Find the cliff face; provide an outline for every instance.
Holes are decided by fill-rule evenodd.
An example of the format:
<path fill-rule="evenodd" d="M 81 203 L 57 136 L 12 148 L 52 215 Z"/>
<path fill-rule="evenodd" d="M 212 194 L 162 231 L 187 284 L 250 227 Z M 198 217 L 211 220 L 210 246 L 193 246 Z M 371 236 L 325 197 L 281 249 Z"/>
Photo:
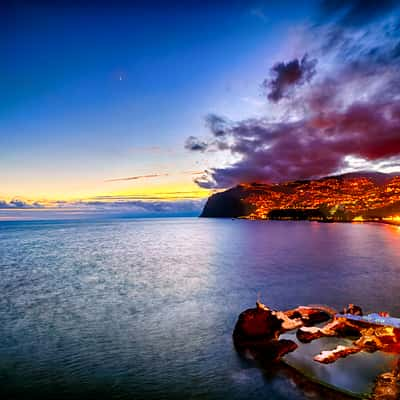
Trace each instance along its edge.
<path fill-rule="evenodd" d="M 245 216 L 250 214 L 253 208 L 249 203 L 242 201 L 242 197 L 246 197 L 247 193 L 241 186 L 239 186 L 223 192 L 212 195 L 207 201 L 200 217 L 235 218 Z"/>
<path fill-rule="evenodd" d="M 312 180 L 295 181 L 278 184 L 242 184 L 228 190 L 212 195 L 205 205 L 201 217 L 211 217 L 232 218 L 243 217 L 253 219 L 301 219 L 324 220 L 342 220 L 347 221 L 356 218 L 380 218 L 400 214 L 400 176 L 396 176 L 377 173 L 354 173 Z"/>

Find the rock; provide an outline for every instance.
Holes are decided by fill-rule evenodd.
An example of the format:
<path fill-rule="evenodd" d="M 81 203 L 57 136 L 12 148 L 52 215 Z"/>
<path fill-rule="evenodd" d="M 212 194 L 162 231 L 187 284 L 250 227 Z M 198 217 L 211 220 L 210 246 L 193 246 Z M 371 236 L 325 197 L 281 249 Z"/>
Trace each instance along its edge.
<path fill-rule="evenodd" d="M 387 326 L 376 326 L 372 325 L 371 327 L 361 330 L 361 336 L 359 340 L 354 344 L 364 347 L 366 351 L 372 352 L 379 350 L 392 353 L 400 353 L 400 329 Z"/>
<path fill-rule="evenodd" d="M 233 333 L 233 338 L 235 346 L 239 351 L 248 350 L 254 355 L 259 357 L 263 357 L 269 360 L 276 360 L 280 358 L 285 354 L 296 349 L 297 345 L 292 341 L 288 340 L 278 340 L 281 333 L 300 328 L 307 325 L 329 320 L 335 314 L 322 308 L 301 306 L 295 309 L 286 311 L 274 311 L 257 300 L 256 308 L 248 309 L 240 314 Z"/>
<path fill-rule="evenodd" d="M 252 207 L 244 202 L 242 201 L 243 193 L 243 188 L 240 186 L 238 186 L 221 193 L 216 193 L 209 197 L 200 216 L 200 217 L 223 218 L 235 218 L 247 215 L 251 212 Z"/>
<path fill-rule="evenodd" d="M 281 331 L 284 332 L 290 331 L 296 329 L 297 329 L 303 326 L 303 321 L 299 318 L 290 318 L 283 312 L 275 312 L 276 317 L 282 321 Z"/>
<path fill-rule="evenodd" d="M 361 328 L 358 328 L 349 321 L 344 317 L 336 317 L 334 320 L 320 328 L 316 327 L 303 327 L 298 330 L 296 334 L 300 342 L 307 343 L 313 340 L 323 337 L 327 337 L 338 336 L 343 337 L 352 336 L 359 337 L 361 336 L 360 332 Z"/>
<path fill-rule="evenodd" d="M 322 330 L 320 328 L 316 327 L 302 327 L 296 332 L 296 336 L 299 341 L 303 343 L 308 343 L 316 339 L 326 336 Z"/>
<path fill-rule="evenodd" d="M 257 308 L 249 309 L 241 313 L 235 327 L 233 335 L 234 343 L 237 349 L 241 351 L 248 350 L 256 358 L 261 358 L 265 360 L 275 361 L 280 359 L 284 355 L 296 349 L 297 347 L 296 343 L 290 340 L 279 340 L 279 334 L 285 330 L 283 327 L 284 321 L 277 317 L 281 314 L 271 310 L 258 301 Z"/>
<path fill-rule="evenodd" d="M 273 339 L 273 340 L 256 347 L 249 349 L 253 356 L 264 361 L 278 361 L 285 355 L 297 349 L 297 345 L 294 341 L 284 339 L 278 340 Z"/>
<path fill-rule="evenodd" d="M 261 343 L 275 339 L 278 339 L 281 331 L 282 322 L 271 310 L 266 307 L 256 306 L 258 308 L 248 309 L 241 313 L 234 329 L 233 336 L 235 345 L 239 347 L 243 346 L 247 346 L 252 343 Z"/>
<path fill-rule="evenodd" d="M 400 360 L 399 360 L 396 367 L 393 371 L 381 374 L 376 378 L 371 398 L 371 400 L 398 400 L 400 397 Z"/>
<path fill-rule="evenodd" d="M 333 318 L 336 312 L 325 307 L 312 307 L 300 306 L 295 309 L 286 311 L 285 310 L 284 314 L 291 319 L 301 319 L 301 320 L 305 326 L 309 326 L 320 323 L 328 321 Z"/>
<path fill-rule="evenodd" d="M 396 354 L 400 354 L 400 319 L 391 317 L 387 313 L 371 314 L 363 317 L 361 308 L 352 304 L 344 309 L 345 316 L 324 306 L 302 306 L 288 311 L 278 311 L 272 310 L 258 301 L 256 308 L 249 309 L 241 313 L 235 327 L 233 334 L 234 344 L 238 351 L 249 353 L 261 363 L 267 363 L 278 361 L 286 354 L 294 350 L 298 347 L 296 343 L 290 340 L 279 340 L 280 334 L 297 328 L 296 336 L 300 342 L 305 343 L 323 337 L 346 337 L 354 342 L 349 346 L 338 345 L 334 350 L 324 351 L 312 358 L 317 362 L 327 364 L 332 363 L 341 358 L 363 351 L 369 352 L 382 351 Z M 376 379 L 372 400 L 400 400 L 400 362 L 393 371 L 379 375 Z M 331 320 L 323 326 L 312 326 L 328 320 Z M 278 364 L 273 364 L 275 368 Z"/>
<path fill-rule="evenodd" d="M 318 362 L 326 364 L 332 363 L 336 361 L 337 359 L 347 357 L 348 355 L 360 352 L 362 349 L 358 347 L 348 347 L 340 345 L 333 350 L 323 351 L 319 354 L 314 357 L 313 359 Z"/>
<path fill-rule="evenodd" d="M 355 305 L 351 303 L 348 306 L 343 309 L 343 313 L 346 314 L 348 314 L 362 316 L 363 314 L 361 307 Z"/>
<path fill-rule="evenodd" d="M 355 343 L 355 345 L 370 353 L 374 352 L 382 348 L 383 347 L 381 341 L 374 335 L 374 331 L 372 330 L 373 331 L 367 330 L 369 331 L 364 331 L 362 336 Z"/>
<path fill-rule="evenodd" d="M 277 339 L 281 333 L 302 327 L 304 324 L 309 325 L 329 320 L 333 315 L 322 308 L 306 307 L 302 306 L 292 310 L 286 311 L 273 311 L 260 302 L 256 302 L 257 308 L 249 309 L 240 314 L 234 330 L 233 337 L 236 345 L 256 340 L 261 341 Z"/>

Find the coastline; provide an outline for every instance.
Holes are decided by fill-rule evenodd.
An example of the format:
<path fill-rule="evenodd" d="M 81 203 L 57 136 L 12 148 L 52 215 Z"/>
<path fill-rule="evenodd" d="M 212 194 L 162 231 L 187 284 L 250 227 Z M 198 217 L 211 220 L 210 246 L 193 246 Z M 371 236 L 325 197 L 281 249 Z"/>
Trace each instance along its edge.
<path fill-rule="evenodd" d="M 350 223 L 355 224 L 359 224 L 370 223 L 388 225 L 400 227 L 400 221 L 380 220 L 375 219 L 353 220 L 329 220 L 306 219 L 284 218 L 263 218 L 245 217 L 247 216 L 239 217 L 206 217 L 201 215 L 197 218 L 220 219 L 242 220 L 257 221 L 271 221 L 292 222 L 296 222 L 303 221 L 323 223 L 343 223 L 348 224 Z"/>

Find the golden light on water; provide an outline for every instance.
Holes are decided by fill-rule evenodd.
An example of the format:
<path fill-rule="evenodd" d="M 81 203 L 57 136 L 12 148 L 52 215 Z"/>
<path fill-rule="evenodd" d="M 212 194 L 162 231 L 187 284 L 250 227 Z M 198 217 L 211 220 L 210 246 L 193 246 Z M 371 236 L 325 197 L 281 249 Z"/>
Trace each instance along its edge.
<path fill-rule="evenodd" d="M 398 215 L 394 216 L 384 217 L 383 220 L 386 221 L 400 224 L 400 216 Z"/>

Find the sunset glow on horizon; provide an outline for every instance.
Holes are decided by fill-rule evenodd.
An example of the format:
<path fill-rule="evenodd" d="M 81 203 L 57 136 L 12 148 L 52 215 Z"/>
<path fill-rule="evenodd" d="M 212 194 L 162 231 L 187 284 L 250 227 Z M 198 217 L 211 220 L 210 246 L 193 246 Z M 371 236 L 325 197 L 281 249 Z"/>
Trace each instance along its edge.
<path fill-rule="evenodd" d="M 43 210 L 70 206 L 85 211 L 89 206 L 102 212 L 112 204 L 127 213 L 164 212 L 198 215 L 206 198 L 214 192 L 242 183 L 261 182 L 281 182 L 322 177 L 346 172 L 367 170 L 392 173 L 400 170 L 400 128 L 398 30 L 399 7 L 393 2 L 385 0 L 379 8 L 363 2 L 298 1 L 294 10 L 290 1 L 274 2 L 255 1 L 226 3 L 172 2 L 69 2 L 63 0 L 59 2 L 7 2 L 0 17 L 2 34 L 0 40 L 5 60 L 1 80 L 3 97 L 0 102 L 0 214 L 9 217 L 17 210 L 36 209 L 43 215 Z"/>

